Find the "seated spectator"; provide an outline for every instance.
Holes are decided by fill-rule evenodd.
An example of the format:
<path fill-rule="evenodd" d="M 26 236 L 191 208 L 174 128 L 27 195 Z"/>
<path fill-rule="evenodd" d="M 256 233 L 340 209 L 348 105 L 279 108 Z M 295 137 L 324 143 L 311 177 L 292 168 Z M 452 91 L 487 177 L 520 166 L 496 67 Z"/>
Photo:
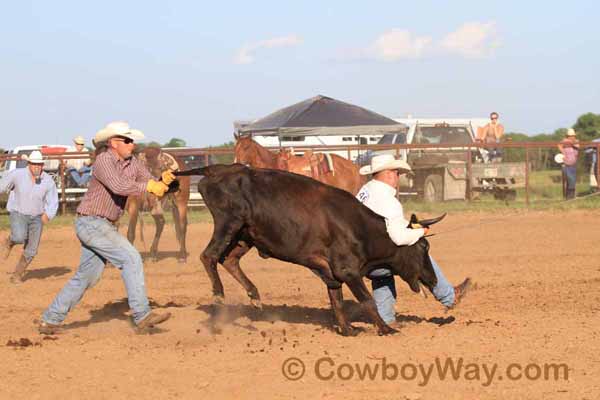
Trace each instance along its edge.
<path fill-rule="evenodd" d="M 478 129 L 477 136 L 478 141 L 486 144 L 499 143 L 504 133 L 504 128 L 502 124 L 498 122 L 499 116 L 498 112 L 492 112 L 490 115 L 490 122 L 481 128 Z M 497 148 L 487 148 L 482 150 L 482 154 L 485 162 L 501 161 L 502 151 Z"/>
<path fill-rule="evenodd" d="M 78 186 L 86 186 L 91 178 L 91 160 L 88 158 L 80 158 L 78 159 L 72 159 L 67 161 L 67 176 L 70 176 L 74 183 Z M 86 153 L 90 151 L 85 146 L 85 141 L 82 136 L 78 136 L 73 139 L 77 152 Z"/>

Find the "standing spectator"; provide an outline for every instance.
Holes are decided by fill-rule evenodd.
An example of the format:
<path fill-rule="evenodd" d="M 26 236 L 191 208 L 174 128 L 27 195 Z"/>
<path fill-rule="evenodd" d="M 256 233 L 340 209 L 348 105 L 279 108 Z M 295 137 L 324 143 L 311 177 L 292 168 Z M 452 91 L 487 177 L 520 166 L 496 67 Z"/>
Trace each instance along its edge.
<path fill-rule="evenodd" d="M 67 173 L 78 186 L 86 186 L 91 178 L 91 162 L 90 158 L 81 158 L 75 159 L 68 160 L 67 165 Z M 90 151 L 85 147 L 85 141 L 82 136 L 78 136 L 73 139 L 77 152 L 82 153 L 86 153 Z"/>
<path fill-rule="evenodd" d="M 134 141 L 145 137 L 141 131 L 131 129 L 126 122 L 112 122 L 97 133 L 94 139 L 95 147 L 107 147 L 106 151 L 95 158 L 94 167 L 89 187 L 77 210 L 78 217 L 75 223 L 76 234 L 81 244 L 81 252 L 80 263 L 76 273 L 66 284 L 43 314 L 38 329 L 41 334 L 53 334 L 59 330 L 69 311 L 77 305 L 87 290 L 95 285 L 101 278 L 105 266 L 108 261 L 120 270 L 126 290 L 134 324 L 142 330 L 164 322 L 170 317 L 170 313 L 158 313 L 151 310 L 146 293 L 144 271 L 141 255 L 127 239 L 119 233 L 115 224 L 123 213 L 128 196 L 139 196 L 147 192 L 162 197 L 175 177 L 169 170 L 162 173 L 161 181 L 155 180 L 142 163 L 133 157 Z"/>
<path fill-rule="evenodd" d="M 0 192 L 10 191 L 7 206 L 10 217 L 11 232 L 8 238 L 0 244 L 3 258 L 7 258 L 14 244 L 24 244 L 24 250 L 11 277 L 11 282 L 16 284 L 22 282 L 26 269 L 37 253 L 41 237 L 43 225 L 49 222 L 56 214 L 58 207 L 58 194 L 56 184 L 50 175 L 43 171 L 44 160 L 40 152 L 36 150 L 29 155 L 27 167 L 14 170 L 3 177 L 0 181 Z"/>
<path fill-rule="evenodd" d="M 590 147 L 585 150 L 586 155 L 587 155 L 586 159 L 588 159 L 590 164 L 590 189 L 592 193 L 599 191 L 599 187 L 597 159 L 597 148 L 596 146 Z M 592 140 L 592 143 L 595 143 L 596 145 L 600 144 L 600 138 Z"/>
<path fill-rule="evenodd" d="M 499 115 L 496 111 L 490 114 L 490 122 L 478 130 L 477 135 L 477 140 L 486 144 L 499 143 L 504 134 L 504 126 L 499 121 Z M 501 161 L 502 152 L 496 148 L 487 148 L 482 151 L 485 162 L 493 162 L 494 160 Z"/>
<path fill-rule="evenodd" d="M 559 143 L 557 147 L 564 157 L 563 168 L 562 166 L 563 174 L 563 187 L 567 187 L 563 194 L 566 200 L 575 198 L 576 182 L 577 162 L 579 150 L 579 142 L 576 137 L 575 129 L 569 128 L 564 139 Z"/>

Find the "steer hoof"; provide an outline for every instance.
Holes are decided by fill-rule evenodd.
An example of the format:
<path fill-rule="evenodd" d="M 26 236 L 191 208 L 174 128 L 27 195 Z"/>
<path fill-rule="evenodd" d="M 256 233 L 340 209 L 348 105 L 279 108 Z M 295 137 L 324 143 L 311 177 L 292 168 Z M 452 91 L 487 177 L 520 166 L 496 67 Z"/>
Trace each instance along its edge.
<path fill-rule="evenodd" d="M 262 310 L 263 308 L 263 307 L 262 303 L 260 299 L 250 299 L 250 302 L 253 307 L 259 310 Z"/>
<path fill-rule="evenodd" d="M 350 325 L 348 325 L 348 326 L 340 328 L 340 331 L 339 331 L 342 336 L 356 336 L 358 335 L 360 331 L 352 326 Z"/>
<path fill-rule="evenodd" d="M 390 335 L 395 334 L 399 332 L 398 330 L 394 329 L 387 325 L 386 325 L 378 330 L 378 335 L 382 336 L 386 335 Z"/>
<path fill-rule="evenodd" d="M 223 305 L 224 303 L 224 297 L 219 295 L 214 295 L 212 299 L 212 301 L 214 305 Z"/>

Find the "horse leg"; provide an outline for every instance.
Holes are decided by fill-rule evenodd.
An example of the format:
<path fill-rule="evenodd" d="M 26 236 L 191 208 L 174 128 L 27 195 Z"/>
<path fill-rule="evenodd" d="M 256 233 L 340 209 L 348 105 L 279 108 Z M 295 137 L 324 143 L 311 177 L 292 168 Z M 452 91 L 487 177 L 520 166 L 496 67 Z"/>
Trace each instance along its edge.
<path fill-rule="evenodd" d="M 152 214 L 155 224 L 155 234 L 152 245 L 150 251 L 150 256 L 153 261 L 158 261 L 158 244 L 164 228 L 165 222 L 164 214 L 160 213 L 161 214 Z"/>
<path fill-rule="evenodd" d="M 129 216 L 129 221 L 127 233 L 127 238 L 130 243 L 133 244 L 135 240 L 137 221 L 139 214 L 139 202 L 133 197 L 129 197 L 127 204 L 127 209 Z"/>
<path fill-rule="evenodd" d="M 200 260 L 204 266 L 212 285 L 213 297 L 213 302 L 217 304 L 222 304 L 224 297 L 224 289 L 217 270 L 217 262 L 223 258 L 226 251 L 231 245 L 232 240 L 239 232 L 243 225 L 243 222 L 237 221 L 227 221 L 230 223 L 222 223 L 219 219 L 215 218 L 215 224 L 212 238 L 207 246 L 200 256 Z"/>
<path fill-rule="evenodd" d="M 187 203 L 188 199 L 184 196 L 175 196 L 173 207 L 173 215 L 176 231 L 176 233 L 180 248 L 178 256 L 178 263 L 185 263 L 187 260 L 186 237 L 187 229 Z"/>
<path fill-rule="evenodd" d="M 224 267 L 245 290 L 253 306 L 262 310 L 262 306 L 259 293 L 257 288 L 249 279 L 242 270 L 239 263 L 240 259 L 252 248 L 242 241 L 238 243 L 226 257 L 222 264 Z"/>

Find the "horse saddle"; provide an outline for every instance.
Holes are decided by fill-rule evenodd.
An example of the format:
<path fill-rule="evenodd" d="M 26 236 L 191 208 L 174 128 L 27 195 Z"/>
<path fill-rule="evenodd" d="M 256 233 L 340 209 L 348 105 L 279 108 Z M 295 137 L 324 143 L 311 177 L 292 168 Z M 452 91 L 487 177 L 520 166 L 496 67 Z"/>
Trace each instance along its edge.
<path fill-rule="evenodd" d="M 302 174 L 313 178 L 314 179 L 319 180 L 319 178 L 325 175 L 333 172 L 332 161 L 330 155 L 321 153 L 313 153 L 312 151 L 308 151 L 302 156 L 306 163 L 302 168 Z"/>

